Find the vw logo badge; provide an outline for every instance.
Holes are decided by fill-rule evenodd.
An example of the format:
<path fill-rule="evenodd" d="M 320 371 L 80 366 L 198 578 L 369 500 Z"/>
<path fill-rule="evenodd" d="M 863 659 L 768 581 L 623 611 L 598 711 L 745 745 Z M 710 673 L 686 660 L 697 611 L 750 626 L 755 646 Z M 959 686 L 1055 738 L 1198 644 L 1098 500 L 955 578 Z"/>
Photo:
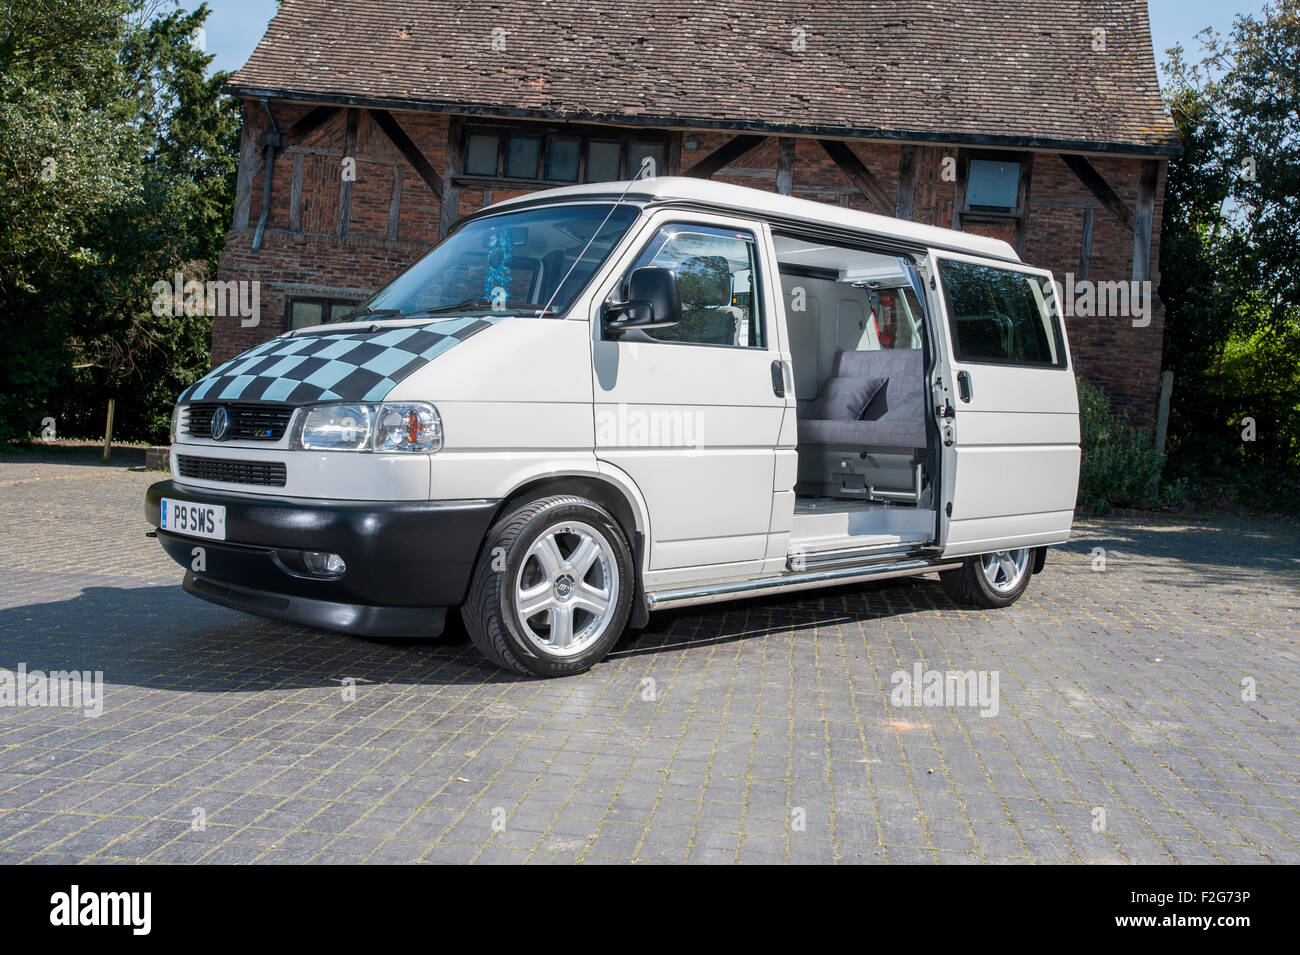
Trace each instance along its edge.
<path fill-rule="evenodd" d="M 230 428 L 230 418 L 229 413 L 226 407 L 218 407 L 214 413 L 210 425 L 210 432 L 212 439 L 217 441 L 224 440 Z"/>

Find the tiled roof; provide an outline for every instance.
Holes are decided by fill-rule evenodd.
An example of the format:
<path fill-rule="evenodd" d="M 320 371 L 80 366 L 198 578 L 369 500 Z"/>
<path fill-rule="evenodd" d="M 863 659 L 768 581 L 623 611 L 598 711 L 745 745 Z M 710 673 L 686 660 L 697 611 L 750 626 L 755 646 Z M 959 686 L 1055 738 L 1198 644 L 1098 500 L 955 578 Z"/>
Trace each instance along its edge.
<path fill-rule="evenodd" d="M 976 141 L 1079 148 L 1176 151 L 1177 137 L 1160 101 L 1146 0 L 932 0 L 926 3 L 841 0 L 816 4 L 779 0 L 479 0 L 287 0 L 230 88 L 242 93 L 512 116 L 560 116 L 570 119 L 951 142 Z"/>

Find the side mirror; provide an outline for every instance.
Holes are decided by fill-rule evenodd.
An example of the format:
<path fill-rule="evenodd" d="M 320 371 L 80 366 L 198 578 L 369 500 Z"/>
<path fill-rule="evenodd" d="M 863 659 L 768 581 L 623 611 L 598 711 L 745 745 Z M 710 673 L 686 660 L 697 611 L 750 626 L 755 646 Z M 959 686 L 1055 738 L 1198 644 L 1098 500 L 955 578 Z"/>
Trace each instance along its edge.
<path fill-rule="evenodd" d="M 616 333 L 632 329 L 655 328 L 674 325 L 682 319 L 682 308 L 676 277 L 671 270 L 660 267 L 644 267 L 634 271 L 629 280 L 629 301 L 606 304 L 603 311 L 604 328 L 608 331 Z"/>

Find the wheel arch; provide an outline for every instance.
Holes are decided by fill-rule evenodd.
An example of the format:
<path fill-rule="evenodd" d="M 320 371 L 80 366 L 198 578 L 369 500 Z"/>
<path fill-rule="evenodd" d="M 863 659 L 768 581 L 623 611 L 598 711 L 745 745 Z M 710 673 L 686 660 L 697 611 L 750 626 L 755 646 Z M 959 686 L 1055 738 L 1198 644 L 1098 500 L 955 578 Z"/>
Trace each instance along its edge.
<path fill-rule="evenodd" d="M 648 522 L 644 501 L 629 479 L 617 480 L 619 473 L 602 472 L 554 474 L 531 478 L 518 485 L 502 499 L 493 518 L 494 523 L 509 509 L 526 501 L 553 495 L 568 494 L 585 497 L 609 511 L 624 533 L 632 552 L 636 581 L 630 626 L 643 627 L 648 619 L 642 584 L 643 573 L 648 563 Z"/>

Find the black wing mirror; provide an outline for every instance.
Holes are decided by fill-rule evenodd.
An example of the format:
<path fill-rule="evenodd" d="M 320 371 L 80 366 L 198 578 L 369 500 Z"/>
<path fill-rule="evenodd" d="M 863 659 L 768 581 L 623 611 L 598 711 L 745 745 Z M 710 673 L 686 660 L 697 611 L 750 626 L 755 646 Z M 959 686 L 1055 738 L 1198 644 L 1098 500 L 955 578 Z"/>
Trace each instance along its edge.
<path fill-rule="evenodd" d="M 667 327 L 678 323 L 682 317 L 682 307 L 676 277 L 670 269 L 659 267 L 644 267 L 634 271 L 629 278 L 629 300 L 621 303 L 606 303 L 603 312 L 604 326 L 607 331 L 616 333 L 632 329 Z"/>

